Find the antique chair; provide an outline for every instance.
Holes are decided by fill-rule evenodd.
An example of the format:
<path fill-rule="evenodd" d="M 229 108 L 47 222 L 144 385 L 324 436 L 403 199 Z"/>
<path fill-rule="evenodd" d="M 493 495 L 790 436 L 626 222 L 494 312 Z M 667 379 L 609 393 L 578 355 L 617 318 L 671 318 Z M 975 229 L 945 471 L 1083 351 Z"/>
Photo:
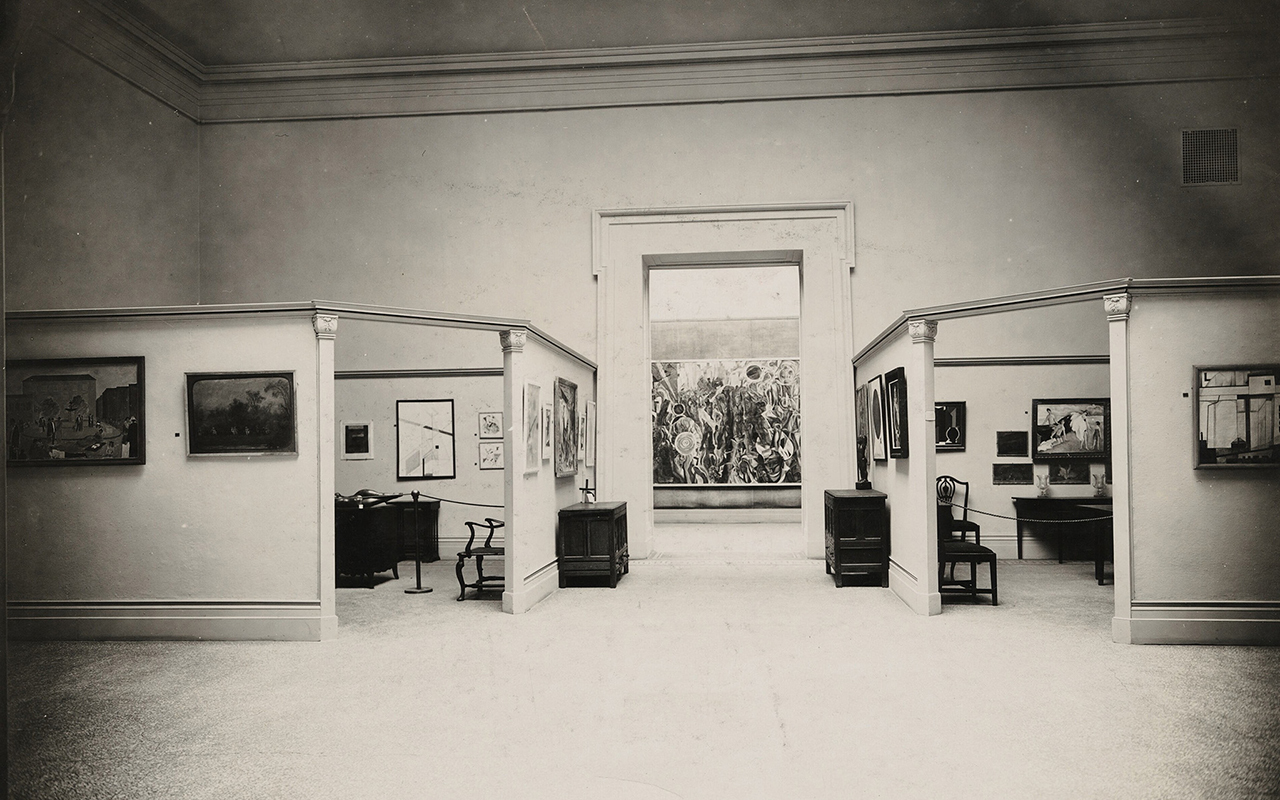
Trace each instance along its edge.
<path fill-rule="evenodd" d="M 976 601 L 979 594 L 991 594 L 992 605 L 998 605 L 996 553 L 980 544 L 980 526 L 968 519 L 968 483 L 947 475 L 937 477 L 938 554 L 939 590 L 943 595 L 964 595 Z M 977 570 L 980 563 L 989 564 L 990 589 L 979 589 L 977 579 Z M 969 578 L 960 580 L 954 577 L 957 563 L 969 564 Z M 957 503 L 956 496 L 959 487 L 963 487 L 963 499 Z M 957 519 L 954 512 L 957 507 L 961 509 L 961 516 Z M 973 533 L 973 542 L 968 541 L 968 533 Z"/>
<path fill-rule="evenodd" d="M 496 530 L 505 526 L 504 521 L 485 517 L 484 522 L 466 521 L 470 534 L 466 546 L 458 554 L 456 573 L 460 589 L 459 601 L 465 600 L 467 588 L 472 588 L 480 592 L 487 590 L 500 590 L 505 588 L 504 575 L 485 576 L 483 572 L 483 563 L 486 556 L 505 557 L 505 547 L 496 547 L 492 545 L 492 539 Z M 464 577 L 464 564 L 469 559 L 475 559 L 477 578 L 474 583 L 467 583 Z M 483 545 L 476 546 L 477 528 L 487 530 Z"/>

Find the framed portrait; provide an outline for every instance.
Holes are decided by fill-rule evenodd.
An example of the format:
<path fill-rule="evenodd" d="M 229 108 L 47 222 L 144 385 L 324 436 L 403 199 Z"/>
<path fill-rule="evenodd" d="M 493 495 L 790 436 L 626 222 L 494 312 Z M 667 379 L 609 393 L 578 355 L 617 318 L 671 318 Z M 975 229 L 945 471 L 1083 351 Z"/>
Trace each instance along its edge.
<path fill-rule="evenodd" d="M 144 357 L 124 357 L 18 360 L 7 361 L 6 436 L 8 466 L 124 465 L 145 465 L 145 392 Z"/>
<path fill-rule="evenodd" d="M 577 458 L 578 452 L 577 429 L 577 384 L 562 378 L 557 378 L 554 399 L 554 465 L 556 477 L 571 476 L 577 474 Z"/>
<path fill-rule="evenodd" d="M 503 440 L 480 440 L 479 445 L 479 470 L 501 470 L 505 468 L 504 445 Z"/>
<path fill-rule="evenodd" d="M 451 479 L 456 476 L 454 406 L 452 398 L 427 400 L 398 400 L 396 405 L 397 433 L 397 480 L 414 480 Z"/>
<path fill-rule="evenodd" d="M 885 402 L 888 419 L 888 447 L 890 457 L 905 459 L 909 457 L 908 436 L 908 419 L 907 386 L 904 368 L 900 367 L 885 374 Z"/>
<path fill-rule="evenodd" d="M 1274 468 L 1280 465 L 1280 390 L 1277 386 L 1280 364 L 1195 367 L 1193 378 L 1196 438 L 1193 464 L 1195 468 Z"/>
<path fill-rule="evenodd" d="M 187 442 L 188 456 L 297 455 L 296 408 L 293 372 L 186 373 Z"/>
<path fill-rule="evenodd" d="M 966 425 L 966 405 L 965 401 L 953 402 L 935 402 L 936 450 L 940 452 L 947 451 L 965 451 Z"/>
<path fill-rule="evenodd" d="M 1061 460 L 1104 461 L 1110 457 L 1110 437 L 1109 398 L 1087 399 L 1074 398 L 1070 399 L 1036 399 L 1032 401 L 1033 439 L 1032 461 L 1043 462 Z"/>
<path fill-rule="evenodd" d="M 994 463 L 992 467 L 992 485 L 1032 485 L 1034 481 L 1034 466 L 1030 463 Z"/>
<path fill-rule="evenodd" d="M 373 448 L 371 436 L 371 421 L 343 421 L 341 425 L 341 457 L 345 460 L 368 460 L 373 458 Z"/>
<path fill-rule="evenodd" d="M 484 439 L 503 439 L 503 413 L 496 411 L 485 411 L 478 414 L 478 424 L 479 438 Z"/>
<path fill-rule="evenodd" d="M 584 465 L 587 467 L 593 467 L 595 463 L 596 435 L 596 403 L 589 400 L 586 404 L 585 455 Z"/>
<path fill-rule="evenodd" d="M 551 460 L 553 457 L 554 426 L 553 421 L 553 409 L 552 404 L 548 403 L 543 405 L 542 412 L 542 460 L 547 461 Z"/>
<path fill-rule="evenodd" d="M 540 471 L 542 458 L 542 422 L 540 386 L 531 382 L 524 385 L 522 430 L 525 450 L 524 474 L 536 473 Z"/>
<path fill-rule="evenodd" d="M 884 461 L 888 460 L 887 437 L 887 425 L 883 376 L 877 375 L 867 383 L 869 394 L 868 407 L 871 420 L 869 429 L 872 459 L 876 461 Z"/>
<path fill-rule="evenodd" d="M 855 432 L 857 483 L 857 488 L 869 488 L 870 482 L 870 455 L 871 437 L 870 432 L 869 389 L 867 384 L 862 384 L 855 387 L 855 415 L 856 419 Z"/>
<path fill-rule="evenodd" d="M 1029 435 L 1027 431 L 996 431 L 996 457 L 1027 457 L 1029 453 Z"/>

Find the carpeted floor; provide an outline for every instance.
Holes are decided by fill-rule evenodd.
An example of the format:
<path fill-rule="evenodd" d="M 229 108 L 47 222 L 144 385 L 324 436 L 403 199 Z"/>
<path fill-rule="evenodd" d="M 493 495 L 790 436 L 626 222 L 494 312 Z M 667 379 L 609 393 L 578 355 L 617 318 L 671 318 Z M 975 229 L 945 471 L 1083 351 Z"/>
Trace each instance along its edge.
<path fill-rule="evenodd" d="M 457 602 L 451 563 L 427 565 L 428 595 L 406 595 L 414 570 L 376 587 L 338 589 L 340 636 L 325 643 L 11 643 L 9 764 L 14 798 L 218 798 L 611 798 L 1234 798 L 1276 796 L 1280 789 L 1280 649 L 1125 646 L 1110 641 L 1112 589 L 1094 584 L 1091 563 L 1000 562 L 1001 607 L 949 605 L 941 617 L 918 618 L 885 589 L 835 588 L 818 561 L 720 558 L 637 561 L 617 589 L 578 587 L 562 590 L 519 618 L 502 614 L 498 600 Z"/>

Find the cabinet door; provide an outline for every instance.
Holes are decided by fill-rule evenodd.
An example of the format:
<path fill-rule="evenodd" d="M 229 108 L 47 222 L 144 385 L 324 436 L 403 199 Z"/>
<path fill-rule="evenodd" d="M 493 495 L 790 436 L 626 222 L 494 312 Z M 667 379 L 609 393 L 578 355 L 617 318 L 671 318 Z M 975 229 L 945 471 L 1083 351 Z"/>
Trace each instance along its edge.
<path fill-rule="evenodd" d="M 595 518 L 587 521 L 587 549 L 584 555 L 591 557 L 608 557 L 612 549 L 613 520 L 606 518 Z"/>

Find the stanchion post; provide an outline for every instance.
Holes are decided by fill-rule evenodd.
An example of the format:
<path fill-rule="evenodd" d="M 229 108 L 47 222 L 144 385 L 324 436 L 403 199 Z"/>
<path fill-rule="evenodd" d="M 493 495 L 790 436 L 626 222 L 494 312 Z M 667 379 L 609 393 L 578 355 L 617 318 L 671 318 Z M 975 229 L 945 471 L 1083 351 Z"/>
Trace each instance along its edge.
<path fill-rule="evenodd" d="M 421 581 L 421 551 L 422 547 L 421 530 L 419 523 L 418 506 L 419 492 L 415 490 L 410 493 L 413 501 L 413 520 L 415 544 L 415 568 L 416 586 L 405 589 L 405 593 L 414 594 L 428 593 L 432 591 L 432 587 L 423 587 Z"/>

